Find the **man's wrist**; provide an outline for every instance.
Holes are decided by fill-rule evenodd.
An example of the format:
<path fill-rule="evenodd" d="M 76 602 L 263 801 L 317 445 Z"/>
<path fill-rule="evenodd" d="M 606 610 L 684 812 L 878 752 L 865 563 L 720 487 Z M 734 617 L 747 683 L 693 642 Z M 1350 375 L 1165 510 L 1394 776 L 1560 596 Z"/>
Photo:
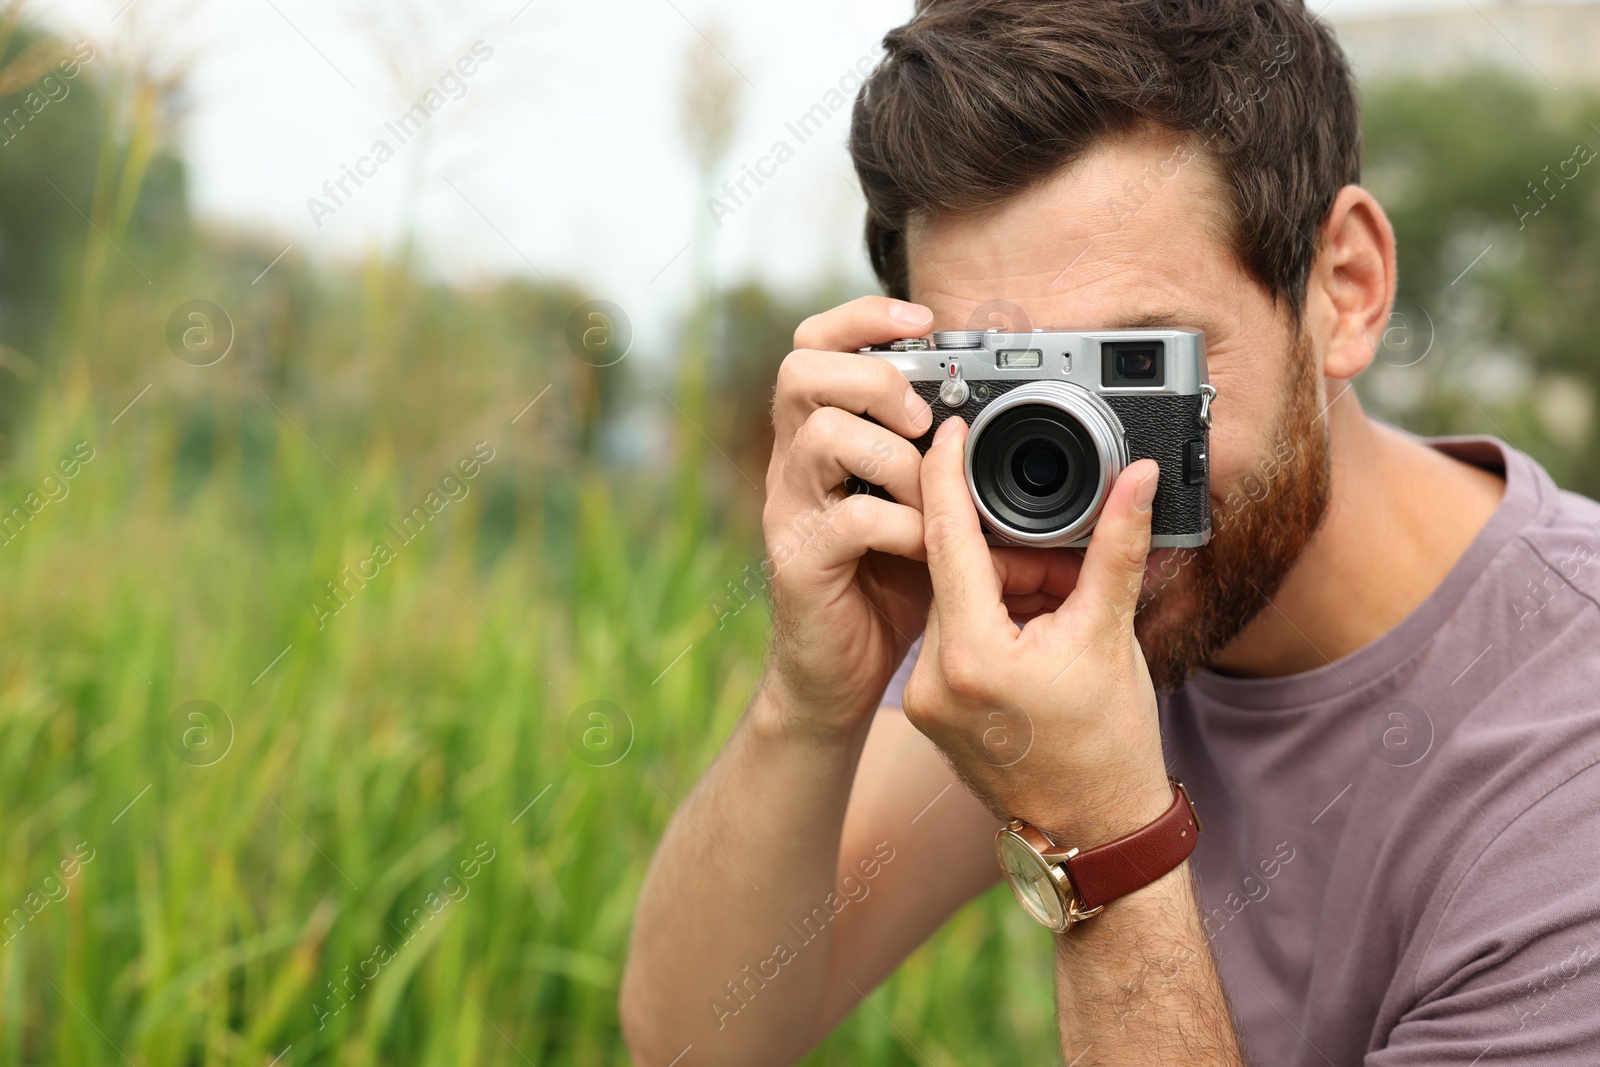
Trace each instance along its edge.
<path fill-rule="evenodd" d="M 763 740 L 779 744 L 792 745 L 796 744 L 825 749 L 847 749 L 860 743 L 871 718 L 870 714 L 851 723 L 838 709 L 817 709 L 798 698 L 769 670 L 758 685 L 746 713 L 747 726 Z"/>
<path fill-rule="evenodd" d="M 1038 822 L 1023 813 L 1009 813 L 1030 823 L 1058 846 L 1085 850 L 1103 845 L 1145 826 L 1160 817 L 1173 802 L 1174 791 L 1163 771 L 1153 777 L 1113 781 L 1101 780 L 1094 787 L 1067 792 L 1058 810 L 1041 810 Z"/>
<path fill-rule="evenodd" d="M 1126 945 L 1131 941 L 1148 937 L 1163 940 L 1194 925 L 1204 930 L 1199 924 L 1191 863 L 1186 861 L 1138 889 L 1108 902 L 1104 911 L 1091 920 L 1075 924 L 1067 930 L 1056 934 L 1058 945 L 1069 956 L 1103 952 L 1108 942 Z"/>

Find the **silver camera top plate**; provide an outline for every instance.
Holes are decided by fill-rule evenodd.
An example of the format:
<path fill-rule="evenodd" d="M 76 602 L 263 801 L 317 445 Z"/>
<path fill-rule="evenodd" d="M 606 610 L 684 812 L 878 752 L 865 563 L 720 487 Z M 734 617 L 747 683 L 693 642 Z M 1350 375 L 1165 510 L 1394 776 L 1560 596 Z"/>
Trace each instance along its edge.
<path fill-rule="evenodd" d="M 1197 395 L 1208 381 L 1203 333 L 1185 329 L 1160 329 L 1065 331 L 1036 329 L 1024 332 L 980 331 L 940 331 L 933 334 L 931 344 L 924 337 L 894 340 L 885 348 L 864 348 L 859 351 L 885 359 L 911 381 L 941 380 L 950 377 L 946 364 L 953 360 L 959 362 L 962 377 L 968 380 L 1035 381 L 1042 379 L 1068 381 L 1095 392 Z M 1103 344 L 1162 340 L 1166 354 L 1163 380 L 1160 385 L 1103 384 L 1102 363 Z"/>

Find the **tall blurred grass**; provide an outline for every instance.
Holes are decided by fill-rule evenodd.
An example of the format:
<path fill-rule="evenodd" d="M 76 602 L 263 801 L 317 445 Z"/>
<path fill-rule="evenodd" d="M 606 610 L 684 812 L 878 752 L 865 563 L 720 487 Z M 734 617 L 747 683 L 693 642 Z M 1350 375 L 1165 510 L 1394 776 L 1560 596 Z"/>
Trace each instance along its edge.
<path fill-rule="evenodd" d="M 138 384 L 102 389 L 69 359 L 0 480 L 0 502 L 17 502 L 81 439 L 95 456 L 0 554 L 6 592 L 0 650 L 0 907 L 22 906 L 80 841 L 95 850 L 63 901 L 45 906 L 0 953 L 0 1061 L 11 1063 L 266 1063 L 292 1044 L 286 1063 L 621 1063 L 614 999 L 630 914 L 648 855 L 668 816 L 736 719 L 759 668 L 766 618 L 757 606 L 719 628 L 708 602 L 760 556 L 753 533 L 707 490 L 688 500 L 573 456 L 570 467 L 539 458 L 568 386 L 560 383 L 512 427 L 511 419 L 570 358 L 546 351 L 505 372 L 521 389 L 480 382 L 480 406 L 405 463 L 387 433 L 363 442 L 333 432 L 339 419 L 274 388 L 283 416 L 239 384 L 252 373 L 246 351 L 211 368 L 189 368 L 146 343 L 151 390 L 111 424 Z M 1002 1047 L 1026 1059 L 1049 1055 L 1048 960 L 1034 939 L 995 939 L 1011 915 L 982 906 L 944 934 L 853 1021 L 815 1059 L 827 1063 L 969 1062 Z M 310 601 L 481 438 L 498 454 L 471 486 L 320 630 Z M 591 767 L 566 740 L 568 717 L 593 698 L 615 702 L 633 723 L 633 747 L 613 766 Z M 192 766 L 172 744 L 174 710 L 192 698 L 216 702 L 233 726 L 232 747 L 212 766 Z M 482 840 L 497 857 L 416 941 L 402 946 L 396 929 Z M 428 301 L 409 291 L 404 298 L 329 312 L 424 337 Z M 160 337 L 160 302 L 121 284 L 106 305 L 128 339 Z M 339 1005 L 330 989 L 385 940 L 397 958 L 319 1031 L 317 1010 Z M 302 373 L 338 364 L 341 353 L 309 344 L 292 353 Z"/>
<path fill-rule="evenodd" d="M 444 455 L 488 439 L 498 454 L 474 485 L 319 631 L 310 600 L 449 466 L 402 468 L 391 443 L 322 445 L 361 488 L 355 491 L 288 423 L 316 435 L 330 424 L 299 405 L 276 411 L 174 384 L 227 366 L 197 370 L 179 364 L 115 423 L 108 422 L 133 389 L 103 397 L 77 372 L 47 398 L 25 449 L 0 478 L 0 500 L 15 501 L 81 439 L 96 456 L 0 555 L 7 593 L 0 650 L 0 904 L 20 906 L 80 840 L 96 850 L 63 902 L 45 907 L 0 954 L 0 1058 L 9 1063 L 266 1063 L 292 1043 L 288 1063 L 621 1063 L 614 999 L 629 917 L 647 857 L 667 817 L 738 715 L 758 668 L 766 623 L 760 608 L 741 612 L 720 632 L 706 602 L 758 556 L 748 529 L 714 533 L 726 520 L 707 499 L 685 501 L 582 464 L 566 471 L 527 458 L 562 393 L 549 394 L 513 428 L 509 421 L 540 380 L 456 432 Z M 889 1021 L 864 1008 L 817 1063 L 966 1062 L 1002 1046 L 1026 1059 L 1049 1054 L 1046 953 L 1013 956 L 984 908 L 949 930 L 876 1001 Z M 312 1004 L 337 1005 L 326 986 L 370 954 L 480 840 L 497 852 L 470 890 L 321 1031 Z M 589 767 L 565 741 L 567 717 L 597 697 L 624 708 L 637 736 L 615 766 Z M 197 697 L 220 705 L 237 735 L 214 766 L 189 766 L 169 744 L 173 709 Z M 495 481 L 533 488 L 495 525 Z M 231 426 L 226 447 L 195 447 L 194 425 Z M 1031 974 L 1033 1011 L 1016 1037 L 1011 1016 Z M 402 305 L 370 314 L 407 318 Z"/>
<path fill-rule="evenodd" d="M 2 1064 L 611 1064 L 627 1061 L 614 1006 L 630 917 L 648 857 L 668 818 L 738 717 L 759 669 L 767 619 L 759 604 L 720 623 L 711 603 L 761 555 L 746 479 L 679 420 L 675 466 L 636 470 L 604 462 L 603 415 L 627 396 L 626 368 L 596 370 L 565 350 L 564 320 L 580 293 L 513 283 L 465 293 L 428 282 L 394 259 L 323 271 L 290 255 L 256 279 L 277 249 L 245 236 L 148 223 L 147 167 L 159 160 L 159 109 L 136 89 L 95 115 L 103 134 L 79 193 L 88 218 L 62 230 L 60 303 L 48 329 L 28 346 L 0 474 L 0 508 L 49 499 L 0 552 L 0 1060 Z M 812 1063 L 884 1064 L 1040 1060 L 1053 1053 L 1048 955 L 1004 902 L 985 901 L 961 916 L 814 1055 Z M 167 350 L 167 316 L 193 298 L 220 304 L 238 333 L 231 353 L 212 367 L 190 367 Z M 496 456 L 413 542 L 402 546 L 386 531 L 482 440 Z M 760 449 L 701 372 L 679 399 L 756 471 Z M 569 720 L 592 699 L 623 709 L 610 766 L 569 740 Z M 330 619 L 311 605 L 382 537 L 397 554 Z M 791 313 L 748 291 L 729 300 L 753 312 L 725 332 L 743 344 Z M 401 932 L 452 874 L 466 891 L 410 940 Z M 82 441 L 94 454 L 73 479 L 45 481 Z M 382 942 L 394 953 L 368 985 L 350 979 Z M 193 699 L 213 702 L 222 715 L 199 725 L 178 710 Z M 460 873 L 483 842 L 495 857 L 469 882 Z M 92 855 L 66 882 L 53 881 L 73 854 Z"/>

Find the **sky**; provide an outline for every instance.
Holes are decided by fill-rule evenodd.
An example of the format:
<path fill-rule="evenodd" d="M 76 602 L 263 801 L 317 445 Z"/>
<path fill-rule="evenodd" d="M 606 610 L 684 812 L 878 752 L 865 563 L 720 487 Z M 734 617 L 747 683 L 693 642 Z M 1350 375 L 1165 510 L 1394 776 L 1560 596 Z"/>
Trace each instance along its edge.
<path fill-rule="evenodd" d="M 441 278 L 465 284 L 503 274 L 568 279 L 627 310 L 637 332 L 668 329 L 699 261 L 721 280 L 754 277 L 788 290 L 840 273 L 874 289 L 860 242 L 861 202 L 844 148 L 850 110 L 844 106 L 803 143 L 785 126 L 820 102 L 859 63 L 876 59 L 882 34 L 910 14 L 911 0 L 815 0 L 786 4 L 707 0 L 408 0 L 49 0 L 32 8 L 37 16 L 94 45 L 103 74 L 136 53 L 182 75 L 186 88 L 172 138 L 189 167 L 193 205 L 203 219 L 261 234 L 263 244 L 317 259 L 348 259 L 414 235 L 423 261 Z M 711 39 L 740 94 L 735 135 L 718 174 L 736 181 L 749 165 L 772 174 L 730 212 L 713 213 L 699 193 L 680 121 L 680 87 L 691 45 Z M 1445 5 L 1427 0 L 1331 0 L 1328 18 Z M 437 93 L 425 124 L 398 122 L 430 89 Z M 784 162 L 763 161 L 780 138 L 794 150 Z"/>

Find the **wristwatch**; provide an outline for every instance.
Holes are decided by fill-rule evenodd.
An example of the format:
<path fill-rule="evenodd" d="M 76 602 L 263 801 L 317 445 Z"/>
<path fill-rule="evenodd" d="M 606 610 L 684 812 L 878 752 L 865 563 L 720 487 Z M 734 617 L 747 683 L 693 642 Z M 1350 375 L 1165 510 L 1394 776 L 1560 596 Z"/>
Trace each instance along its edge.
<path fill-rule="evenodd" d="M 1103 845 L 1085 850 L 1060 846 L 1035 827 L 1014 817 L 996 834 L 996 849 L 1000 865 L 1018 901 L 1035 920 L 1059 933 L 1078 922 L 1099 914 L 1107 903 L 1150 884 L 1183 863 L 1191 855 L 1202 828 L 1183 783 L 1168 776 L 1175 794 L 1172 803 L 1160 817 L 1143 827 Z"/>

